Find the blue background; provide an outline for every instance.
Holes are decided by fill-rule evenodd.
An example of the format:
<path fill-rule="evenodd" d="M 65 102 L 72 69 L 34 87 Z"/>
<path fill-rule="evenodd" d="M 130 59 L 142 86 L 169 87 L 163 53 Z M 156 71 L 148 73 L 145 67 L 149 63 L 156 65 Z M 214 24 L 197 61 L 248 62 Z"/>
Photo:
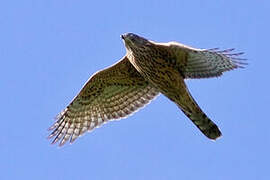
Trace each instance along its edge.
<path fill-rule="evenodd" d="M 0 60 L 1 64 L 0 79 L 1 102 L 0 149 L 0 179 L 6 180 L 13 179 L 63 180 L 106 179 L 118 180 L 123 179 L 133 180 L 144 179 L 164 180 L 169 179 L 205 179 L 209 180 L 250 179 L 270 179 L 269 168 L 270 137 L 269 100 L 269 11 L 270 5 L 268 0 L 248 1 L 221 0 L 175 1 L 170 0 L 162 1 L 143 0 L 129 1 L 119 0 L 111 1 L 31 0 L 17 1 L 1 1 L 0 12 Z M 46 139 L 48 135 L 47 128 L 54 122 L 53 118 L 71 101 L 92 74 L 118 61 L 126 52 L 119 35 L 126 32 L 133 32 L 153 40 L 163 42 L 176 41 L 199 48 L 233 48 L 247 53 L 241 57 L 248 58 L 249 64 L 247 68 L 226 73 L 220 78 L 187 81 L 190 91 L 206 114 L 218 124 L 224 135 L 215 142 L 207 140 L 199 131 L 175 105 L 161 95 L 145 108 L 126 119 L 109 123 L 80 138 L 72 145 L 67 145 L 61 148 L 54 146 Z"/>

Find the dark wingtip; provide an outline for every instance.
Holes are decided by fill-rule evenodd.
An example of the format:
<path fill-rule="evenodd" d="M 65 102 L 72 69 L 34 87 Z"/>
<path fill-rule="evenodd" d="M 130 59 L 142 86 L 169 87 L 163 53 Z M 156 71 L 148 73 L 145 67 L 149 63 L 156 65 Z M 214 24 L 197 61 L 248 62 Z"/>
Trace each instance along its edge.
<path fill-rule="evenodd" d="M 245 68 L 248 64 L 247 62 L 243 62 L 243 61 L 247 61 L 249 59 L 245 58 L 239 57 L 240 56 L 246 53 L 244 52 L 239 52 L 233 53 L 231 52 L 235 50 L 235 48 L 232 48 L 223 50 L 219 50 L 219 48 L 211 48 L 213 49 L 208 49 L 207 51 L 219 53 L 220 54 L 227 57 L 228 58 L 234 63 L 235 63 L 236 67 L 239 68 Z"/>

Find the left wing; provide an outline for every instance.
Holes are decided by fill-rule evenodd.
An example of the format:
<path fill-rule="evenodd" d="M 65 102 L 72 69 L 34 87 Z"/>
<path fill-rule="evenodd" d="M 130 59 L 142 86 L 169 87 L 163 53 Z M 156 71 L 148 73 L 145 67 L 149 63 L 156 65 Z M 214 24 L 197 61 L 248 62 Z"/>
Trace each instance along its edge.
<path fill-rule="evenodd" d="M 160 93 L 146 81 L 144 79 L 136 70 L 125 56 L 122 60 L 110 67 L 104 70 L 98 72 L 91 77 L 80 92 L 68 106 L 57 116 L 57 121 L 48 129 L 52 131 L 48 138 L 54 138 L 53 143 L 60 141 L 59 145 L 65 144 L 69 139 L 72 144 L 75 139 L 86 132 L 91 130 L 101 125 L 110 120 L 124 118 L 131 114 L 150 102 L 155 97 Z"/>

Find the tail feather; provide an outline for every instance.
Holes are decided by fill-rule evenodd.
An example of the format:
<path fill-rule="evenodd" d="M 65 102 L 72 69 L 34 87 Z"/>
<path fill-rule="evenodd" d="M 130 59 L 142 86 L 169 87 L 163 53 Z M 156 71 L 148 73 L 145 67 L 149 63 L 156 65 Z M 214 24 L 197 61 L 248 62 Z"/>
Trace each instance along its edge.
<path fill-rule="evenodd" d="M 184 113 L 199 129 L 203 134 L 209 138 L 214 140 L 221 136 L 222 134 L 217 125 L 208 118 L 202 111 L 200 112 L 188 112 L 184 110 L 181 107 L 181 109 Z"/>
<path fill-rule="evenodd" d="M 179 95 L 175 97 L 172 99 L 184 113 L 199 129 L 203 134 L 209 138 L 214 140 L 221 136 L 222 134 L 217 125 L 207 117 L 207 115 L 203 112 L 199 106 L 190 94 L 185 84 L 181 82 L 182 88 L 181 87 L 180 90 Z"/>

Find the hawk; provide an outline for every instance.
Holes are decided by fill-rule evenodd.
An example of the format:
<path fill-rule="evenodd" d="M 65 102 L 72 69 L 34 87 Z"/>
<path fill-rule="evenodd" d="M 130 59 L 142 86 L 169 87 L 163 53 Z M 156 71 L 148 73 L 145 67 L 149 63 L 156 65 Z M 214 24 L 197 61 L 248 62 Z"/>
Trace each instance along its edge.
<path fill-rule="evenodd" d="M 71 102 L 57 117 L 56 121 L 49 129 L 51 133 L 48 138 L 54 138 L 52 144 L 59 142 L 60 146 L 64 144 L 69 140 L 71 143 L 84 133 L 102 125 L 108 121 L 127 117 L 139 109 L 143 107 L 160 94 L 164 95 L 177 105 L 180 109 L 199 129 L 206 137 L 214 140 L 221 136 L 221 132 L 215 123 L 208 118 L 198 105 L 191 95 L 185 83 L 184 79 L 208 78 L 221 76 L 223 72 L 243 67 L 246 64 L 238 56 L 244 53 L 232 53 L 233 49 L 222 50 L 214 49 L 197 49 L 176 42 L 158 43 L 144 38 L 132 33 L 127 33 L 120 36 L 124 42 L 126 49 L 126 54 L 120 61 L 109 67 L 96 73 L 88 80 L 79 93 Z"/>

